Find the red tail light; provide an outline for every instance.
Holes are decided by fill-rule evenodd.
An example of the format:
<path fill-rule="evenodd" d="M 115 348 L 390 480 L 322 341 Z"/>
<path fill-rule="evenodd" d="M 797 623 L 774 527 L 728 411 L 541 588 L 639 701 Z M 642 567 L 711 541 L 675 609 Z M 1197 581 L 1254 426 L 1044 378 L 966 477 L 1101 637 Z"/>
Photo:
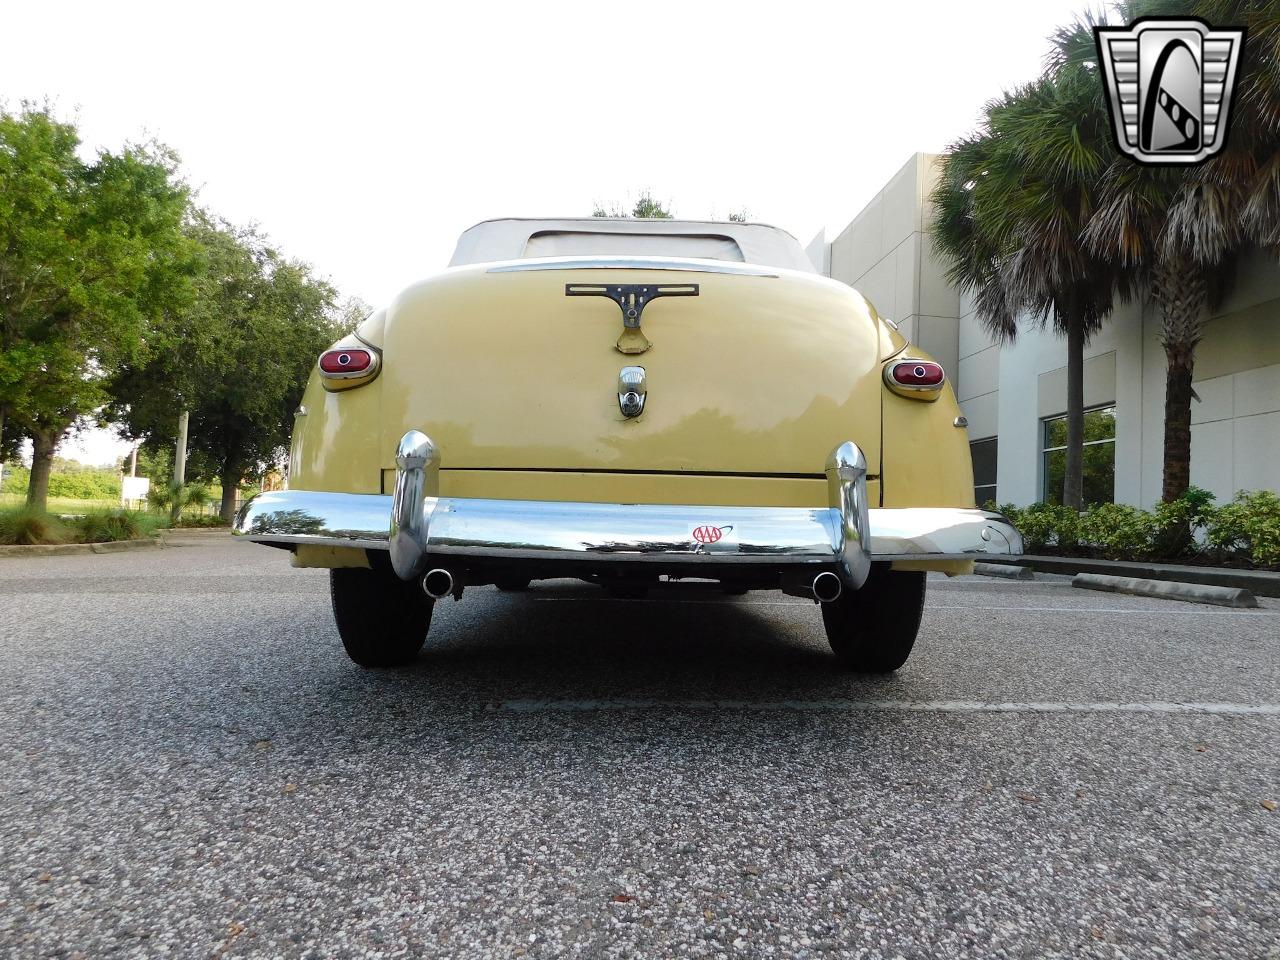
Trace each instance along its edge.
<path fill-rule="evenodd" d="M 379 371 L 380 357 L 376 349 L 352 346 L 354 347 L 336 347 L 326 351 L 319 357 L 318 366 L 323 386 L 326 391 L 331 392 L 357 388 L 375 379 Z"/>
<path fill-rule="evenodd" d="M 321 355 L 319 362 L 320 369 L 323 373 L 333 375 L 347 375 L 358 376 L 363 375 L 370 371 L 374 363 L 374 358 L 371 352 L 361 349 L 337 349 L 328 351 Z"/>
<path fill-rule="evenodd" d="M 911 398 L 930 401 L 937 398 L 946 379 L 945 372 L 939 363 L 931 361 L 912 359 L 902 359 L 890 363 L 885 367 L 884 376 L 885 382 L 894 393 Z"/>
<path fill-rule="evenodd" d="M 895 363 L 891 368 L 891 377 L 899 384 L 905 386 L 920 386 L 933 387 L 940 386 L 945 378 L 945 373 L 939 364 L 928 361 L 909 360 Z"/>

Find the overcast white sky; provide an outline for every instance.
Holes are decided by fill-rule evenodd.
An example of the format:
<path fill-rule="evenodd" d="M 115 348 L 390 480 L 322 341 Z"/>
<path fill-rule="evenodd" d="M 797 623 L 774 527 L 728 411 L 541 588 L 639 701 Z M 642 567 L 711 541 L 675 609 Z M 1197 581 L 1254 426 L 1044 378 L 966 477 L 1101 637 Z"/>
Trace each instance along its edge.
<path fill-rule="evenodd" d="M 152 135 L 177 150 L 201 203 L 235 222 L 257 222 L 287 254 L 309 261 L 343 291 L 380 305 L 410 281 L 444 265 L 461 230 L 493 216 L 588 215 L 596 202 L 624 201 L 646 187 L 682 217 L 722 217 L 745 206 L 752 218 L 782 226 L 807 243 L 819 229 L 840 230 L 914 151 L 937 151 L 972 127 L 983 102 L 1037 75 L 1052 31 L 1092 4 L 1073 0 L 998 0 L 981 4 L 946 2 L 649 2 L 398 4 L 384 3 L 74 3 L 6 3 L 0 93 L 12 108 L 22 99 L 52 99 L 61 115 L 77 118 L 87 143 L 110 147 Z M 98 435 L 64 452 L 97 463 L 117 453 L 106 437 Z"/>

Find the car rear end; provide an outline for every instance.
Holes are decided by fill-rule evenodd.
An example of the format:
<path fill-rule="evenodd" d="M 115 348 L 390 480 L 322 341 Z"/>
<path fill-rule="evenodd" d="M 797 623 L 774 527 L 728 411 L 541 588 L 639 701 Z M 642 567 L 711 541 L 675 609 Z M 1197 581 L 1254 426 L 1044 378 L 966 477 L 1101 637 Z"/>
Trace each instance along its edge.
<path fill-rule="evenodd" d="M 645 589 L 679 577 L 712 579 L 731 589 L 781 589 L 829 603 L 862 589 L 874 571 L 964 570 L 976 554 L 1019 550 L 1017 535 L 1001 517 L 974 510 L 967 438 L 944 370 L 908 344 L 853 289 L 817 274 L 766 264 L 689 257 L 582 255 L 510 259 L 457 266 L 410 288 L 321 357 L 303 398 L 291 453 L 289 490 L 261 496 L 244 509 L 236 530 L 251 539 L 292 549 L 300 565 L 387 570 L 438 598 L 472 585 L 575 575 L 621 589 Z"/>

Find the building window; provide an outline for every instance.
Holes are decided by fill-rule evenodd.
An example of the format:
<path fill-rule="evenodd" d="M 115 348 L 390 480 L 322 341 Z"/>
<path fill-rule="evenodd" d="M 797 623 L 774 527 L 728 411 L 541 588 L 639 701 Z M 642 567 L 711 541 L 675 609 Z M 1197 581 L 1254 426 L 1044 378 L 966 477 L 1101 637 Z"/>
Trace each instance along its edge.
<path fill-rule="evenodd" d="M 975 503 L 979 506 L 996 501 L 997 491 L 997 438 L 992 438 L 970 442 L 973 470 Z"/>
<path fill-rule="evenodd" d="M 1114 501 L 1115 452 L 1115 406 L 1110 406 L 1084 412 L 1083 500 L 1086 505 Z M 1043 480 L 1042 497 L 1046 503 L 1061 504 L 1065 474 L 1067 425 L 1065 416 L 1043 420 L 1042 471 Z"/>

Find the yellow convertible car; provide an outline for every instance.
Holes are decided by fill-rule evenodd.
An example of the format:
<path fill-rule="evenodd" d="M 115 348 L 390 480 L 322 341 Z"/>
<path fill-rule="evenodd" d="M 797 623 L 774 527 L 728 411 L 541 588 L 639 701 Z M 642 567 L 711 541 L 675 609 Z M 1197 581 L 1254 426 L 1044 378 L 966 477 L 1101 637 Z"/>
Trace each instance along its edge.
<path fill-rule="evenodd" d="M 449 268 L 411 287 L 320 356 L 297 413 L 286 490 L 259 495 L 242 508 L 234 530 L 246 539 L 291 550 L 297 566 L 330 568 L 333 611 L 346 652 L 361 666 L 394 666 L 413 661 L 425 641 L 435 601 L 480 584 L 517 591 L 542 578 L 580 577 L 621 596 L 641 596 L 682 578 L 712 581 L 728 593 L 776 589 L 818 601 L 830 646 L 841 662 L 858 671 L 889 672 L 907 661 L 922 618 L 926 571 L 967 572 L 975 555 L 1021 552 L 1021 538 L 1002 516 L 975 509 L 966 426 L 941 366 L 909 343 L 852 288 L 817 274 L 790 233 L 760 224 L 591 218 L 487 221 L 464 232 Z"/>

